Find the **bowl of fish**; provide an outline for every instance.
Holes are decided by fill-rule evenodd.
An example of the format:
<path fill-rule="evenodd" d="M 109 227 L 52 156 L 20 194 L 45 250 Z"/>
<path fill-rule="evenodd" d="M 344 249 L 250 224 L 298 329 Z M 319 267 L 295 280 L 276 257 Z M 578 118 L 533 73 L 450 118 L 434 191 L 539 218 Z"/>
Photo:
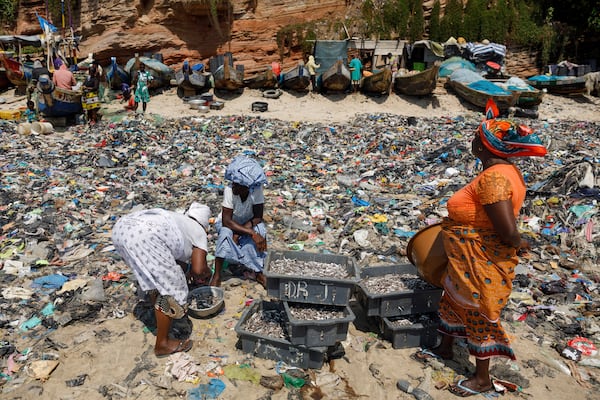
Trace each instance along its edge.
<path fill-rule="evenodd" d="M 224 292 L 220 287 L 210 286 L 201 286 L 190 291 L 188 295 L 188 315 L 194 318 L 207 318 L 216 314 L 222 310 L 224 306 Z"/>

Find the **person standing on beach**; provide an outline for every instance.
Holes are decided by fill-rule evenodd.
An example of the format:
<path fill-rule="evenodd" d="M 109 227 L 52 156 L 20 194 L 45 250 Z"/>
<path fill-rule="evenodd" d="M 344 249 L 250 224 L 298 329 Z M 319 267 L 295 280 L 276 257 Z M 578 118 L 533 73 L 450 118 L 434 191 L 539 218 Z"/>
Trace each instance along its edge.
<path fill-rule="evenodd" d="M 149 88 L 148 87 L 149 82 L 153 79 L 152 75 L 146 71 L 146 67 L 144 63 L 140 62 L 138 71 L 132 83 L 132 88 L 134 91 L 134 99 L 135 103 L 134 107 L 134 111 L 137 111 L 139 103 L 142 102 L 142 108 L 144 114 L 147 108 L 147 104 L 150 100 Z"/>
<path fill-rule="evenodd" d="M 254 159 L 244 156 L 238 156 L 226 167 L 225 178 L 231 182 L 230 186 L 225 187 L 222 205 L 222 211 L 215 224 L 218 234 L 215 255 L 215 264 L 214 275 L 211 280 L 211 286 L 220 286 L 223 265 L 226 260 L 230 263 L 240 264 L 254 272 L 256 281 L 266 288 L 266 278 L 263 273 L 264 263 L 267 248 L 266 227 L 263 221 L 264 203 L 263 185 L 267 184 L 267 178 L 260 164 Z"/>
<path fill-rule="evenodd" d="M 66 64 L 59 59 L 56 59 L 54 63 L 55 65 L 55 71 L 52 78 L 53 82 L 56 87 L 71 90 L 73 86 L 77 84 L 73 74 L 67 67 Z"/>
<path fill-rule="evenodd" d="M 208 252 L 207 230 L 209 226 L 210 210 L 208 206 L 194 202 L 184 214 L 159 208 L 137 211 L 122 217 L 117 221 L 112 231 L 112 240 L 116 250 L 133 271 L 141 290 L 147 293 L 154 307 L 157 327 L 154 350 L 156 357 L 163 357 L 174 353 L 190 351 L 194 343 L 190 340 L 180 341 L 168 337 L 172 319 L 181 319 L 185 316 L 188 294 L 188 281 L 210 277 L 210 271 L 206 259 Z M 184 271 L 183 266 L 189 270 Z"/>
<path fill-rule="evenodd" d="M 316 71 L 319 67 L 320 69 L 320 64 L 316 64 L 315 60 L 313 55 L 309 55 L 308 61 L 306 65 L 305 65 L 309 72 L 311 84 L 311 89 L 313 92 L 316 91 Z"/>
<path fill-rule="evenodd" d="M 473 155 L 481 161 L 484 170 L 468 184 L 453 195 L 447 202 L 448 216 L 442 221 L 442 236 L 445 251 L 448 257 L 447 269 L 442 281 L 444 290 L 439 306 L 441 344 L 429 350 L 423 349 L 412 356 L 418 360 L 434 358 L 450 360 L 454 357 L 453 343 L 456 338 L 465 339 L 469 353 L 475 357 L 475 372 L 473 376 L 450 385 L 449 390 L 460 398 L 490 392 L 494 389 L 489 370 L 491 357 L 502 357 L 515 360 L 515 355 L 510 343 L 509 335 L 502 326 L 500 315 L 507 303 L 511 292 L 519 250 L 529 248 L 528 242 L 521 239 L 516 220 L 526 195 L 526 185 L 520 170 L 509 160 L 514 157 L 533 156 L 543 156 L 548 152 L 530 128 L 507 120 L 495 119 L 498 114 L 497 107 L 490 100 L 486 114 L 488 119 L 482 122 L 475 133 L 471 145 Z"/>
<path fill-rule="evenodd" d="M 349 65 L 351 73 L 352 86 L 353 92 L 357 92 L 359 88 L 360 84 L 360 80 L 362 75 L 362 63 L 359 58 L 355 55 L 350 62 Z"/>
<path fill-rule="evenodd" d="M 83 96 L 82 100 L 83 102 L 82 106 L 87 112 L 88 121 L 92 126 L 98 122 L 98 110 L 100 107 L 100 101 L 98 95 L 100 81 L 95 66 L 91 65 L 88 70 L 88 75 L 83 85 Z"/>

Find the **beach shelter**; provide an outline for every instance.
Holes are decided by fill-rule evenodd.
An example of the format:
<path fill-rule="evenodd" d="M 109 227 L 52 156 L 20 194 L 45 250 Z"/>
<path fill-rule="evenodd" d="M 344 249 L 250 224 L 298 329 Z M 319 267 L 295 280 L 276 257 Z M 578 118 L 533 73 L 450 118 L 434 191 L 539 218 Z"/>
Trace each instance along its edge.
<path fill-rule="evenodd" d="M 406 69 L 413 70 L 417 70 L 422 71 L 431 67 L 437 61 L 443 60 L 444 56 L 444 48 L 441 43 L 430 40 L 421 40 L 413 43 L 406 43 L 404 51 L 404 64 Z"/>

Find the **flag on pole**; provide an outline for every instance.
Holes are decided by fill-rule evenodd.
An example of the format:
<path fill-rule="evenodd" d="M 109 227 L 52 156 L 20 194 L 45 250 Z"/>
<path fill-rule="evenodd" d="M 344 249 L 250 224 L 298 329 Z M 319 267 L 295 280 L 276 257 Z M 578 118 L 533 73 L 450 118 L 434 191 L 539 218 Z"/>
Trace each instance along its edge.
<path fill-rule="evenodd" d="M 36 13 L 38 20 L 43 31 L 47 34 L 51 32 L 56 32 L 57 28 L 52 24 L 48 21 Z"/>

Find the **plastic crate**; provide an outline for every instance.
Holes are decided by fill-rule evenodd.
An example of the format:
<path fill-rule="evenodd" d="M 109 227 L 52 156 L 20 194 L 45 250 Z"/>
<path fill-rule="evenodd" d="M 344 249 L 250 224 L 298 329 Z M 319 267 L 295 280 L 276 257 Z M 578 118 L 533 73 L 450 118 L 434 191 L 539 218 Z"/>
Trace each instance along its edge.
<path fill-rule="evenodd" d="M 347 256 L 296 251 L 269 251 L 266 258 L 264 273 L 267 279 L 267 291 L 268 295 L 282 300 L 302 303 L 347 306 L 355 285 L 359 279 L 358 267 L 353 259 Z M 283 258 L 304 261 L 314 261 L 324 263 L 333 263 L 343 265 L 348 274 L 349 278 L 332 278 L 305 276 L 284 275 L 272 272 L 270 268 L 272 262 Z"/>
<path fill-rule="evenodd" d="M 302 345 L 308 347 L 333 346 L 338 342 L 346 339 L 350 322 L 354 322 L 355 316 L 349 306 L 331 306 L 315 305 L 300 303 L 293 303 L 283 302 L 288 320 L 288 333 L 290 338 L 290 342 L 295 345 Z M 307 307 L 311 308 L 328 307 L 333 307 L 338 310 L 344 312 L 344 317 L 324 320 L 306 320 L 294 318 L 289 307 Z"/>
<path fill-rule="evenodd" d="M 214 101 L 212 102 L 211 102 L 209 107 L 210 107 L 211 110 L 220 110 L 224 108 L 224 103 L 220 101 Z"/>
<path fill-rule="evenodd" d="M 434 312 L 438 310 L 439 301 L 444 289 L 432 287 L 432 289 L 399 291 L 387 293 L 373 293 L 368 290 L 362 281 L 357 284 L 356 289 L 355 296 L 357 300 L 363 308 L 368 316 L 392 317 L 423 313 Z M 380 276 L 392 273 L 397 274 L 406 274 L 408 273 L 417 275 L 417 271 L 416 267 L 409 264 L 375 267 L 367 267 L 362 269 L 360 273 L 361 279 L 372 277 Z"/>
<path fill-rule="evenodd" d="M 384 338 L 392 343 L 392 347 L 395 349 L 414 348 L 418 347 L 429 348 L 434 348 L 437 344 L 439 335 L 437 329 L 439 326 L 439 321 L 434 314 L 427 314 L 427 320 L 420 321 L 421 315 L 408 316 L 417 321 L 421 322 L 413 322 L 412 325 L 402 326 L 394 326 L 393 321 L 404 317 L 386 318 L 381 318 L 381 332 Z"/>
<path fill-rule="evenodd" d="M 0 110 L 0 119 L 9 120 L 16 120 L 20 119 L 21 113 L 19 110 Z"/>
<path fill-rule="evenodd" d="M 247 331 L 243 326 L 252 314 L 264 310 L 274 310 L 283 311 L 283 304 L 280 302 L 256 301 L 243 312 L 241 317 L 235 327 L 235 331 L 240 341 L 241 349 L 244 353 L 250 353 L 260 358 L 278 361 L 282 361 L 291 366 L 306 369 L 320 369 L 323 365 L 327 356 L 328 347 L 309 347 L 293 345 L 290 341 L 284 339 L 267 336 Z"/>

